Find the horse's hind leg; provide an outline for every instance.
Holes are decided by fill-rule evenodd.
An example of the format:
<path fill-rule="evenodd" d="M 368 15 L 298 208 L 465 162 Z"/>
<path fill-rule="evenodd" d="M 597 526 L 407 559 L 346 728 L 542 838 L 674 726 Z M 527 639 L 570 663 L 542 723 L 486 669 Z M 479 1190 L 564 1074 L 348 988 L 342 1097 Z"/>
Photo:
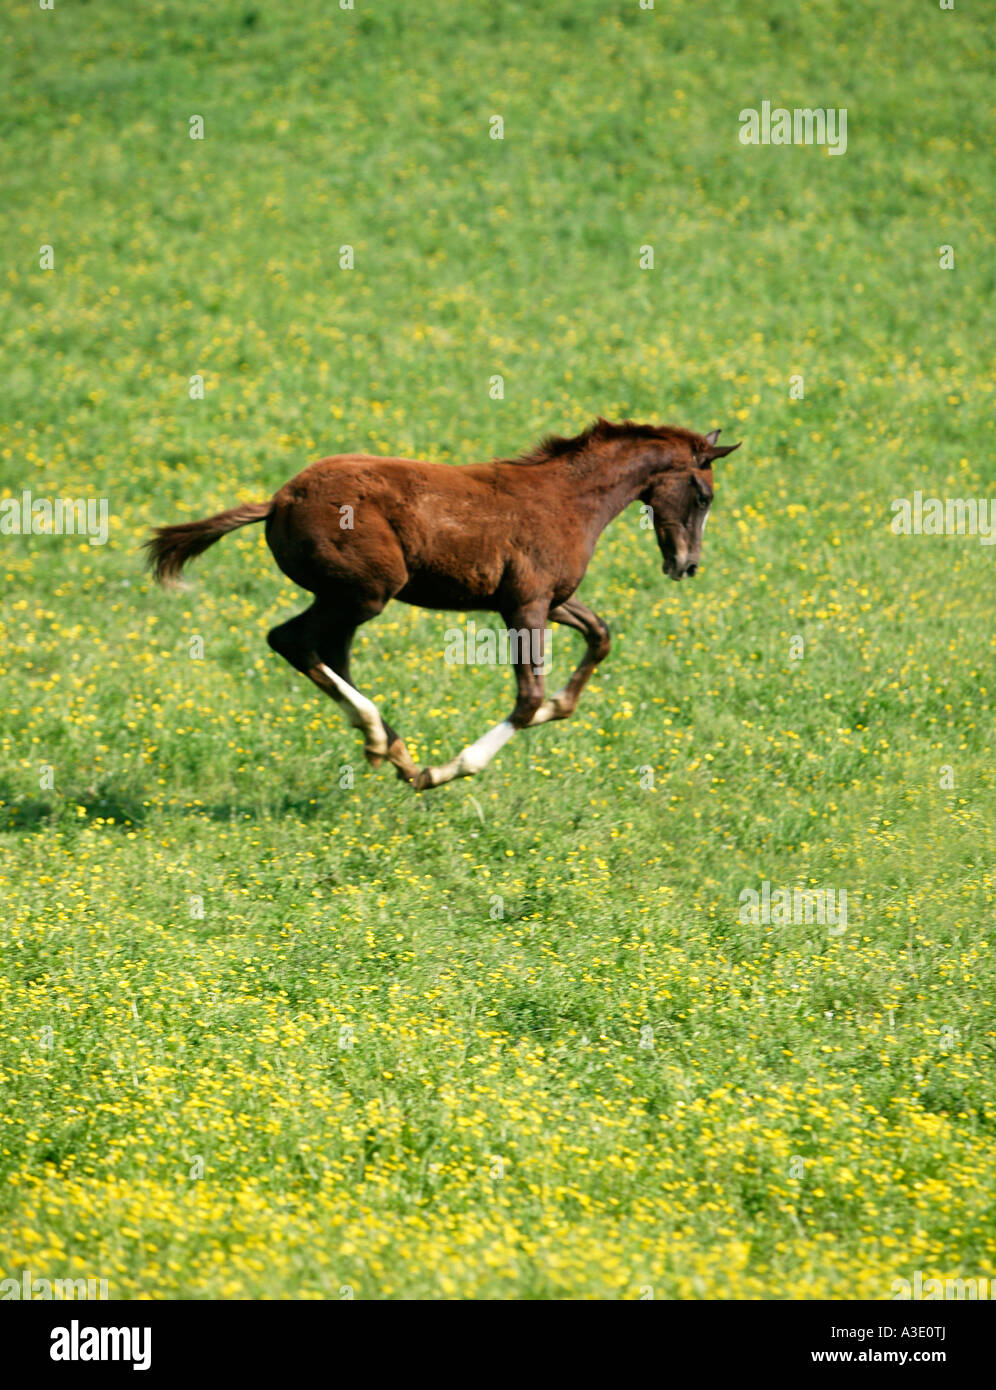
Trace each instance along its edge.
<path fill-rule="evenodd" d="M 570 598 L 562 605 L 550 610 L 549 618 L 557 623 L 572 627 L 585 636 L 587 647 L 585 655 L 562 690 L 545 699 L 532 718 L 528 727 L 532 727 L 551 720 L 567 718 L 574 712 L 582 690 L 595 669 L 607 657 L 610 647 L 610 637 L 607 624 L 596 614 L 575 598 Z"/>
<path fill-rule="evenodd" d="M 379 767 L 385 756 L 394 766 L 398 777 L 409 784 L 415 778 L 417 770 L 406 745 L 397 733 L 382 717 L 374 704 L 352 684 L 349 668 L 349 647 L 355 628 L 336 629 L 322 645 L 323 659 L 316 672 L 309 670 L 307 674 L 321 687 L 344 703 L 350 723 L 363 730 L 366 740 L 364 752 L 372 767 Z M 331 681 L 334 690 L 328 690 L 327 681 Z"/>
<path fill-rule="evenodd" d="M 273 649 L 306 675 L 325 693 L 342 705 L 349 721 L 364 733 L 364 754 L 373 767 L 378 767 L 386 756 L 395 766 L 399 778 L 410 783 L 418 772 L 405 745 L 397 734 L 382 718 L 376 706 L 352 684 L 349 668 L 349 648 L 357 625 L 330 614 L 316 604 L 306 612 L 273 629 L 268 635 L 268 642 Z"/>

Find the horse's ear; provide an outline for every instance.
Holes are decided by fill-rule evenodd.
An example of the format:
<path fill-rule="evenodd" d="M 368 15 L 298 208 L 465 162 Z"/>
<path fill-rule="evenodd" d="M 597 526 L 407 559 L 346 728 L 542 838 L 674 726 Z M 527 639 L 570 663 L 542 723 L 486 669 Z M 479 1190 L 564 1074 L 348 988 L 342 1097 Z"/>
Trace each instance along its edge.
<path fill-rule="evenodd" d="M 739 442 L 731 446 L 717 446 L 717 440 L 722 430 L 718 428 L 709 432 L 704 438 L 708 446 L 704 461 L 707 465 L 716 459 L 725 457 L 741 446 Z"/>

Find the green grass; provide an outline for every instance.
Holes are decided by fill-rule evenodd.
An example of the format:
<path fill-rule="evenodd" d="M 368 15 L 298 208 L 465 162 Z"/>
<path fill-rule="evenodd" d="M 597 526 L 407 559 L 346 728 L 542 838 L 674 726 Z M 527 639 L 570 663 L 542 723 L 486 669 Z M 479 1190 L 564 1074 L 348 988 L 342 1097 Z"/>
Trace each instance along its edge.
<path fill-rule="evenodd" d="M 708 3 L 377 4 L 59 4 L 50 12 L 4 2 L 3 495 L 108 497 L 113 521 L 105 548 L 71 537 L 0 535 L 0 888 L 0 1274 L 108 1277 L 112 1297 L 362 1297 L 889 1297 L 895 1278 L 995 1275 L 993 561 L 978 538 L 892 535 L 893 498 L 996 494 L 989 423 L 993 246 L 985 16 L 974 6 Z M 723 430 L 745 446 L 722 466 L 700 577 L 669 585 L 635 507 L 607 531 L 579 594 L 612 626 L 615 644 L 573 719 L 515 738 L 480 777 L 417 798 L 386 770 L 370 773 L 340 713 L 266 649 L 266 629 L 304 606 L 254 529 L 223 540 L 170 596 L 144 578 L 139 548 L 150 527 L 266 496 L 316 456 L 359 449 L 461 462 L 521 451 L 549 429 L 572 432 L 599 413 Z M 392 607 L 359 635 L 355 676 L 424 763 L 447 759 L 511 709 L 511 674 L 444 664 L 445 615 Z M 848 108 L 848 152 L 740 145 L 738 114 L 761 104 Z M 848 890 L 848 931 L 740 924 L 738 895 L 763 882 Z M 581 642 L 558 629 L 554 681 L 574 663 Z"/>

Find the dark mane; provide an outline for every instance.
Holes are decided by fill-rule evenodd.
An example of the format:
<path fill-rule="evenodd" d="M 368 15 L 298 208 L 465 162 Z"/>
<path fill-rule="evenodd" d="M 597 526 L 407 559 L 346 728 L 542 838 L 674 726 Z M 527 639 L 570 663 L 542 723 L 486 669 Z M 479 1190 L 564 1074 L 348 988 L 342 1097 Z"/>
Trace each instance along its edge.
<path fill-rule="evenodd" d="M 580 453 L 591 443 L 626 438 L 664 439 L 681 438 L 697 443 L 699 437 L 692 432 L 681 427 L 659 426 L 627 420 L 616 423 L 600 418 L 575 436 L 567 437 L 552 434 L 546 437 L 530 451 L 515 458 L 495 460 L 498 462 L 526 466 L 546 463 L 554 459 Z"/>

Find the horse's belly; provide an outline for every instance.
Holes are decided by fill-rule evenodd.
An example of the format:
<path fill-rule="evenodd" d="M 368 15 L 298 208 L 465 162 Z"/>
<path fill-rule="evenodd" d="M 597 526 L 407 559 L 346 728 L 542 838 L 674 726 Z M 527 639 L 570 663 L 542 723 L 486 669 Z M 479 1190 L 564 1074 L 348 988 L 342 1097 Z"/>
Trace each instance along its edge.
<path fill-rule="evenodd" d="M 411 576 L 403 589 L 394 596 L 397 600 L 416 606 L 444 610 L 493 609 L 496 605 L 496 592 L 497 584 L 484 575 L 458 578 L 453 575 L 423 570 Z"/>

